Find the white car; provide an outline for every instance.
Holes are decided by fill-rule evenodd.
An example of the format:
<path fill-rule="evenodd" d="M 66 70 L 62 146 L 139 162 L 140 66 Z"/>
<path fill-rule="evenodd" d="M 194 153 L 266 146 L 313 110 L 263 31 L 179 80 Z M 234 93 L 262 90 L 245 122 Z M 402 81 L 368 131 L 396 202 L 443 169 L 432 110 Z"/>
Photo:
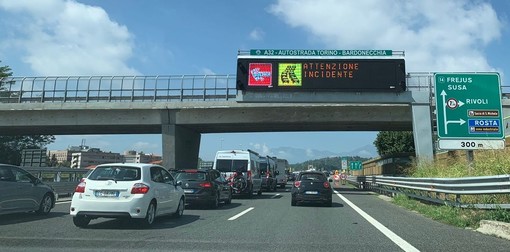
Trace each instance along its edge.
<path fill-rule="evenodd" d="M 70 207 L 70 214 L 73 218 L 74 224 L 79 227 L 86 227 L 92 219 L 101 218 L 129 218 L 138 219 L 145 226 L 151 226 L 157 216 L 172 214 L 177 217 L 181 217 L 184 211 L 185 199 L 184 192 L 180 185 L 164 167 L 158 165 L 137 163 L 114 163 L 98 165 L 90 175 L 76 187 Z"/>

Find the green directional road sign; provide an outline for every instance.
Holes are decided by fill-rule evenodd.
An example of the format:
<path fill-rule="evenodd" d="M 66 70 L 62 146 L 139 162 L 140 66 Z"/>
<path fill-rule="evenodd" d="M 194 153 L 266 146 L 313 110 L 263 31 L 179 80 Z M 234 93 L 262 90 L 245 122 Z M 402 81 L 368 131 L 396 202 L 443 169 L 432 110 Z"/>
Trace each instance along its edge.
<path fill-rule="evenodd" d="M 350 164 L 350 170 L 362 170 L 363 168 L 362 162 L 360 161 L 351 161 Z"/>
<path fill-rule="evenodd" d="M 498 73 L 435 73 L 435 87 L 437 132 L 439 139 L 439 147 L 442 149 L 495 149 L 504 148 L 504 127 L 502 117 L 500 82 L 500 77 Z"/>

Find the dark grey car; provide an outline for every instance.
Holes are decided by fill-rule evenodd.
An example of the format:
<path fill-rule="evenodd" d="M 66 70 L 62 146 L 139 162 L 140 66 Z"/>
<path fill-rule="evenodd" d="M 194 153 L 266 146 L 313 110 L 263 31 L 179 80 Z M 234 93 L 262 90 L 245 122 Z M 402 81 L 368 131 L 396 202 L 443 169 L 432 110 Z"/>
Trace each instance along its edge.
<path fill-rule="evenodd" d="M 333 191 L 330 184 L 331 180 L 328 181 L 328 179 L 323 172 L 311 171 L 306 171 L 299 174 L 296 180 L 293 184 L 291 191 L 291 205 L 294 206 L 302 202 L 321 203 L 326 206 L 332 206 L 332 195 Z"/>
<path fill-rule="evenodd" d="M 39 214 L 48 214 L 55 205 L 57 195 L 51 186 L 45 184 L 28 172 L 21 168 L 13 165 L 0 164 L 0 215 L 21 212 L 28 212 L 35 211 Z"/>

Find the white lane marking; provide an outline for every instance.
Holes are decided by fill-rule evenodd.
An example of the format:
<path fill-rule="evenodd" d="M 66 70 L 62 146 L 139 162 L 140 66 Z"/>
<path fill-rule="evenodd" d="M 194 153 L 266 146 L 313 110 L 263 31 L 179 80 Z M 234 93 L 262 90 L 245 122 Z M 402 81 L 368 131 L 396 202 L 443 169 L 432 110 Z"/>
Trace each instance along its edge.
<path fill-rule="evenodd" d="M 280 194 L 277 194 L 271 197 L 273 199 L 280 196 Z"/>
<path fill-rule="evenodd" d="M 375 219 L 369 215 L 350 201 L 342 195 L 337 191 L 335 191 L 335 195 L 336 194 L 346 203 L 357 212 L 371 224 L 386 236 L 397 245 L 405 251 L 415 251 L 419 252 L 420 251 L 406 241 L 387 228 Z"/>
<path fill-rule="evenodd" d="M 229 220 L 234 220 L 240 217 L 245 214 L 254 209 L 254 207 L 251 207 L 238 214 L 228 219 Z"/>

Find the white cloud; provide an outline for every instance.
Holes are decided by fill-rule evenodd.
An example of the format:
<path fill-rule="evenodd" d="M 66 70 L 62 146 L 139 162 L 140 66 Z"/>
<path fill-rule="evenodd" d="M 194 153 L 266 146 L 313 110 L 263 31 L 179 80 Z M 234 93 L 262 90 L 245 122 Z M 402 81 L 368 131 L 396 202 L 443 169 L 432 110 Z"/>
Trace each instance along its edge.
<path fill-rule="evenodd" d="M 201 73 L 205 75 L 216 75 L 216 73 L 212 70 L 208 68 L 202 68 Z"/>
<path fill-rule="evenodd" d="M 249 37 L 250 39 L 258 41 L 263 40 L 265 33 L 262 29 L 258 28 L 255 28 L 250 32 Z"/>
<path fill-rule="evenodd" d="M 279 17 L 292 27 L 304 29 L 310 33 L 314 42 L 321 43 L 326 47 L 333 49 L 381 49 L 406 50 L 406 71 L 493 71 L 484 54 L 484 47 L 500 37 L 503 26 L 492 6 L 481 1 L 460 0 L 452 1 L 433 0 L 427 1 L 384 1 L 362 0 L 355 1 L 341 0 L 325 0 L 320 2 L 312 0 L 280 0 L 269 8 L 270 12 Z"/>
<path fill-rule="evenodd" d="M 14 1 L 0 0 L 0 7 L 17 18 L 16 23 L 12 20 L 2 20 L 2 22 L 13 24 L 12 28 L 18 32 L 9 45 L 11 47 L 24 52 L 24 60 L 37 75 L 139 75 L 138 71 L 128 66 L 126 62 L 132 55 L 133 45 L 133 36 L 129 32 L 127 28 L 111 20 L 106 12 L 101 8 L 78 3 L 74 1 L 56 0 L 38 0 L 36 4 L 29 0 L 20 0 Z"/>

